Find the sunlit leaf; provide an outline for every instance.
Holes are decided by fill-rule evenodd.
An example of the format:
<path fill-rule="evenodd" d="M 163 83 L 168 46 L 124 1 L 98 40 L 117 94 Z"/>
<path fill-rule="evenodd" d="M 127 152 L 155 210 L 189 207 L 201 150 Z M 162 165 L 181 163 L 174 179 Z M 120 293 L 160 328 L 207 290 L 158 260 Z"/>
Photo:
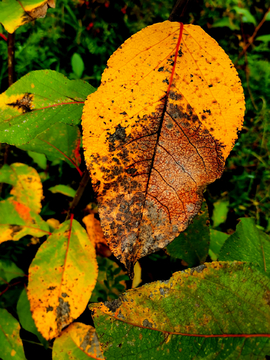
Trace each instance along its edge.
<path fill-rule="evenodd" d="M 30 309 L 30 305 L 29 301 L 27 297 L 27 294 L 25 289 L 23 289 L 17 304 L 17 312 L 21 326 L 26 330 L 36 335 L 41 343 L 47 348 L 48 347 L 48 343 L 42 336 L 38 331 L 34 322 Z"/>
<path fill-rule="evenodd" d="M 90 298 L 96 282 L 97 276 L 97 265 L 94 247 L 91 243 L 85 231 L 77 221 L 73 220 L 71 230 L 70 227 L 71 221 L 64 222 L 40 247 L 29 269 L 29 275 L 28 296 L 33 317 L 38 330 L 47 340 L 59 336 L 63 327 L 69 324 L 83 312 Z"/>
<path fill-rule="evenodd" d="M 53 193 L 60 193 L 69 197 L 74 197 L 76 193 L 76 191 L 70 187 L 65 185 L 57 185 L 47 189 Z"/>
<path fill-rule="evenodd" d="M 255 224 L 255 220 L 252 218 L 240 218 L 240 221 L 236 228 L 236 232 L 230 235 L 224 243 L 219 253 L 218 258 L 220 260 L 230 260 L 247 261 L 252 262 L 258 264 L 263 271 L 270 275 L 270 236 L 266 234 L 262 231 L 257 228 Z"/>
<path fill-rule="evenodd" d="M 72 69 L 75 75 L 79 78 L 81 78 L 82 75 L 84 70 L 84 63 L 81 57 L 78 53 L 74 53 L 71 59 L 71 61 Z"/>
<path fill-rule="evenodd" d="M 39 175 L 35 169 L 24 164 L 18 163 L 13 163 L 11 166 L 5 164 L 0 171 L 0 182 L 9 184 L 13 186 L 13 187 L 10 193 L 16 201 L 23 204 L 29 208 L 34 212 L 39 213 L 41 209 L 41 200 L 43 199 L 43 195 L 42 184 Z"/>
<path fill-rule="evenodd" d="M 89 360 L 89 358 L 96 359 L 104 359 L 96 333 L 95 329 L 92 326 L 83 324 L 84 323 L 75 322 L 62 332 L 61 336 L 56 339 L 53 346 L 53 360 Z"/>
<path fill-rule="evenodd" d="M 27 206 L 12 199 L 11 197 L 6 200 L 0 201 L 0 243 L 10 240 L 16 241 L 20 239 L 26 235 L 31 235 L 37 237 L 41 237 L 49 234 L 49 226 L 38 214 L 33 211 Z"/>
<path fill-rule="evenodd" d="M 181 272 L 176 273 L 167 281 L 158 281 L 136 289 L 129 290 L 117 300 L 103 304 L 94 304 L 89 307 L 94 311 L 93 317 L 97 333 L 105 358 L 112 359 L 126 359 L 130 358 L 151 359 L 213 359 L 217 360 L 226 359 L 250 359 L 263 360 L 270 350 L 270 314 L 269 307 L 270 279 L 262 274 L 256 266 L 239 262 L 223 263 L 214 262 Z"/>
<path fill-rule="evenodd" d="M 70 164 L 70 159 L 78 165 L 81 163 L 80 148 L 81 136 L 78 126 L 73 126 L 67 125 L 63 123 L 56 123 L 50 128 L 46 130 L 40 134 L 34 139 L 30 141 L 23 145 L 17 146 L 23 150 L 31 150 L 46 155 L 49 160 L 64 160 Z"/>
<path fill-rule="evenodd" d="M 237 14 L 241 15 L 241 18 L 243 22 L 248 23 L 253 23 L 256 27 L 256 20 L 254 16 L 252 15 L 248 9 L 241 8 L 237 6 L 234 6 L 233 8 Z"/>
<path fill-rule="evenodd" d="M 168 245 L 166 249 L 169 255 L 176 258 L 182 259 L 188 267 L 199 265 L 205 262 L 208 253 L 210 242 L 209 219 L 208 210 L 206 202 L 204 202 L 203 206 L 196 217 L 194 218 L 193 223 L 172 242 Z"/>
<path fill-rule="evenodd" d="M 2 360 L 26 360 L 24 353 L 23 346 L 20 336 L 19 332 L 20 330 L 20 326 L 17 320 L 5 309 L 0 309 L 0 339 L 1 351 L 0 355 Z"/>
<path fill-rule="evenodd" d="M 83 105 L 87 95 L 95 90 L 91 85 L 81 80 L 76 80 L 70 81 L 63 75 L 55 71 L 47 70 L 32 71 L 8 88 L 8 90 L 0 95 L 0 142 L 8 143 L 19 146 L 28 142 L 49 128 L 60 122 L 70 125 L 75 125 L 79 124 L 81 117 Z"/>
<path fill-rule="evenodd" d="M 83 136 L 86 160 L 98 198 L 101 223 L 114 255 L 129 268 L 141 257 L 164 247 L 183 231 L 200 209 L 204 187 L 221 176 L 224 166 L 224 162 L 232 148 L 242 125 L 245 106 L 242 86 L 236 71 L 229 58 L 213 39 L 198 26 L 166 21 L 145 28 L 131 37 L 111 56 L 102 77 L 102 82 L 98 90 L 87 98 L 83 113 Z"/>
<path fill-rule="evenodd" d="M 8 32 L 12 33 L 20 26 L 36 19 L 45 17 L 47 12 L 48 7 L 55 8 L 55 0 L 22 0 L 18 1 L 14 0 L 2 0 L 0 3 L 0 21 Z"/>
<path fill-rule="evenodd" d="M 23 271 L 19 268 L 18 268 L 16 264 L 11 261 L 8 261 L 8 262 L 2 259 L 0 259 L 0 285 L 6 284 L 10 282 L 11 280 L 15 278 L 24 276 L 25 275 Z"/>

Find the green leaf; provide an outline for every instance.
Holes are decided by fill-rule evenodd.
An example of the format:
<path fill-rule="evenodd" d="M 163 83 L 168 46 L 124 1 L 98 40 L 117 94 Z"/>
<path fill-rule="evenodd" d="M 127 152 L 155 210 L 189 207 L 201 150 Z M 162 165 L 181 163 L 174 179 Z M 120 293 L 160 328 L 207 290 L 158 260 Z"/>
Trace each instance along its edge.
<path fill-rule="evenodd" d="M 73 72 L 78 78 L 81 78 L 82 75 L 84 70 L 84 63 L 81 57 L 78 53 L 74 53 L 71 59 L 71 63 Z"/>
<path fill-rule="evenodd" d="M 92 326 L 83 324 L 84 323 L 75 322 L 62 332 L 62 334 L 55 341 L 53 347 L 53 360 L 68 360 L 72 359 L 81 360 L 89 360 L 90 357 L 97 360 L 104 359 L 96 333 L 95 329 Z"/>
<path fill-rule="evenodd" d="M 239 30 L 240 28 L 240 26 L 239 25 L 232 22 L 231 18 L 227 17 L 223 17 L 223 18 L 216 21 L 212 24 L 212 27 L 227 27 L 231 29 L 232 30 Z"/>
<path fill-rule="evenodd" d="M 225 200 L 219 200 L 213 204 L 214 206 L 212 217 L 213 222 L 213 226 L 214 228 L 225 222 L 227 218 L 227 216 L 229 209 L 229 201 Z"/>
<path fill-rule="evenodd" d="M 221 360 L 250 359 L 263 360 L 270 351 L 270 314 L 269 307 L 270 279 L 259 271 L 257 267 L 252 265 L 238 262 L 226 263 L 213 262 L 182 272 L 175 273 L 168 281 L 159 281 L 128 291 L 117 300 L 103 304 L 94 304 L 89 307 L 94 312 L 93 319 L 105 358 L 112 359 L 185 359 L 210 359 Z"/>
<path fill-rule="evenodd" d="M 31 151 L 27 151 L 27 153 L 33 160 L 41 169 L 45 170 L 47 166 L 47 160 L 45 155 L 35 152 Z"/>
<path fill-rule="evenodd" d="M 235 6 L 234 5 L 233 10 L 238 14 L 242 16 L 242 21 L 246 23 L 253 23 L 256 27 L 256 20 L 254 16 L 252 15 L 248 9 L 245 9 Z"/>
<path fill-rule="evenodd" d="M 48 189 L 48 190 L 54 193 L 60 193 L 62 194 L 73 198 L 75 196 L 76 192 L 75 190 L 68 186 L 64 185 L 57 185 Z"/>
<path fill-rule="evenodd" d="M 270 236 L 266 234 L 262 231 L 257 228 L 255 224 L 255 220 L 252 218 L 240 218 L 240 221 L 236 228 L 236 230 L 225 242 L 220 251 L 218 256 L 219 260 L 229 260 L 248 261 L 259 265 L 262 271 L 263 271 L 270 275 Z"/>
<path fill-rule="evenodd" d="M 228 234 L 212 229 L 210 229 L 210 245 L 209 254 L 212 260 L 214 261 L 218 259 L 218 255 L 221 248 L 225 241 L 229 236 Z"/>
<path fill-rule="evenodd" d="M 23 289 L 17 304 L 17 312 L 21 326 L 26 330 L 36 335 L 41 343 L 43 344 L 45 348 L 48 348 L 49 344 L 48 343 L 38 331 L 34 322 L 30 309 L 30 305 L 29 301 L 27 297 L 27 294 L 25 289 Z"/>
<path fill-rule="evenodd" d="M 262 35 L 258 37 L 256 37 L 256 41 L 261 41 L 267 43 L 270 41 L 270 34 L 266 34 L 268 35 Z"/>
<path fill-rule="evenodd" d="M 190 267 L 198 265 L 204 263 L 208 254 L 209 247 L 210 241 L 209 224 L 209 220 L 208 209 L 205 201 L 200 211 L 193 221 L 186 230 L 179 235 L 174 241 L 167 246 L 167 251 L 170 256 L 184 260 L 186 264 Z"/>
<path fill-rule="evenodd" d="M 116 299 L 126 288 L 125 280 L 129 280 L 129 277 L 123 271 L 120 266 L 119 266 L 113 261 L 107 258 L 102 257 L 98 256 L 97 258 L 98 262 L 98 275 L 97 282 L 92 294 L 90 301 L 93 302 L 112 300 Z"/>
<path fill-rule="evenodd" d="M 81 162 L 80 151 L 81 134 L 79 128 L 76 126 L 72 126 L 61 123 L 58 123 L 53 126 L 40 134 L 37 137 L 26 144 L 17 147 L 23 150 L 31 150 L 43 154 L 45 154 L 50 161 L 59 160 L 63 160 L 67 162 L 72 166 L 70 159 L 79 166 Z"/>
<path fill-rule="evenodd" d="M 270 21 L 270 12 L 268 12 L 265 18 L 266 21 Z"/>
<path fill-rule="evenodd" d="M 19 277 L 21 277 L 25 275 L 23 271 L 19 268 L 18 268 L 16 264 L 10 261 L 5 261 L 2 259 L 0 259 L 0 285 L 2 285 L 8 283 L 13 279 Z"/>
<path fill-rule="evenodd" d="M 20 26 L 31 21 L 35 20 L 36 18 L 45 17 L 47 10 L 47 1 L 50 5 L 50 7 L 55 7 L 55 1 L 49 0 L 51 1 L 29 0 L 22 0 L 18 1 L 14 0 L 2 0 L 0 3 L 0 21 L 4 26 L 6 30 L 10 33 L 12 33 Z"/>
<path fill-rule="evenodd" d="M 47 70 L 40 70 L 31 72 L 23 77 L 11 86 L 7 91 L 0 95 L 0 112 L 1 116 L 0 125 L 0 142 L 6 143 L 19 146 L 28 142 L 49 128 L 60 122 L 70 125 L 76 125 L 80 123 L 84 102 L 88 94 L 92 93 L 95 89 L 87 83 L 81 80 L 69 80 L 63 75 L 55 71 Z"/>
<path fill-rule="evenodd" d="M 20 329 L 20 325 L 16 319 L 4 309 L 0 309 L 0 339 L 1 351 L 0 355 L 3 360 L 26 360 L 24 353 L 23 346 L 19 333 Z"/>

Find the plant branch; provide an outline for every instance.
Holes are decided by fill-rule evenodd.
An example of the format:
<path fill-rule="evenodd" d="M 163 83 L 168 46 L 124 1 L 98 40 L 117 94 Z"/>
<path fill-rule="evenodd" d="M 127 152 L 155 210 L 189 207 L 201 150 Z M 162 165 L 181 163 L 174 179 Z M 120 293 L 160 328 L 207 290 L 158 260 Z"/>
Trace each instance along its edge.
<path fill-rule="evenodd" d="M 90 178 L 89 174 L 87 170 L 85 170 L 84 174 L 72 202 L 66 217 L 66 220 L 70 219 L 72 213 L 73 215 L 74 213 L 74 211 L 78 204 L 84 192 L 86 187 L 88 184 L 90 180 Z"/>
<path fill-rule="evenodd" d="M 169 17 L 169 20 L 172 21 L 184 22 L 188 22 L 188 16 L 189 12 L 188 11 L 190 6 L 192 2 L 192 0 L 177 0 L 175 4 Z"/>
<path fill-rule="evenodd" d="M 239 55 L 234 65 L 236 66 L 241 57 L 245 54 L 248 48 L 252 45 L 257 34 L 259 30 L 264 23 L 266 19 L 266 17 L 270 11 L 270 8 L 268 8 L 268 9 L 264 15 L 261 21 L 256 27 L 252 35 L 248 40 L 248 42 L 244 47 L 242 51 Z"/>

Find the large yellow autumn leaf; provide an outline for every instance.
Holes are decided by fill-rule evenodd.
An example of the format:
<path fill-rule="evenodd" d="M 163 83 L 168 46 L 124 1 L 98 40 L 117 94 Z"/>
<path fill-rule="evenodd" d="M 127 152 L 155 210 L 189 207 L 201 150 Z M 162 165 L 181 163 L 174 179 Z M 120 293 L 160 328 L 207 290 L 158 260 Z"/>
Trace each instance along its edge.
<path fill-rule="evenodd" d="M 234 144 L 238 131 L 242 126 L 245 105 L 242 86 L 233 64 L 219 45 L 198 26 L 166 21 L 148 27 L 132 36 L 111 56 L 102 77 L 102 83 L 98 90 L 87 98 L 83 114 L 83 136 L 86 160 L 98 198 L 100 218 L 107 240 L 114 255 L 129 268 L 140 258 L 165 246 L 187 227 L 190 221 L 200 209 L 204 187 L 221 176 L 225 161 Z"/>

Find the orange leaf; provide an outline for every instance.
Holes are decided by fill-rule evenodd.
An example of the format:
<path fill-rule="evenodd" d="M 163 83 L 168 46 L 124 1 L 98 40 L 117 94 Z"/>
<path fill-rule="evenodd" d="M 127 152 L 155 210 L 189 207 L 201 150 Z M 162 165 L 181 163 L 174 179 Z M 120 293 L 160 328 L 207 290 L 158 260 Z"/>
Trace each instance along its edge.
<path fill-rule="evenodd" d="M 95 285 L 97 277 L 97 263 L 94 248 L 89 240 L 85 231 L 77 221 L 73 220 L 71 230 L 69 221 L 64 223 L 41 245 L 30 267 L 29 272 L 28 299 L 29 298 L 32 315 L 38 330 L 47 340 L 60 335 L 62 328 L 69 324 L 80 315 L 85 309 Z"/>
<path fill-rule="evenodd" d="M 82 221 L 83 221 L 86 226 L 86 228 L 89 238 L 96 249 L 98 254 L 105 257 L 109 257 L 111 256 L 111 252 L 108 247 L 108 245 L 104 237 L 104 235 L 99 220 L 95 219 L 94 214 L 95 213 L 93 213 L 84 217 Z"/>
<path fill-rule="evenodd" d="M 141 257 L 164 247 L 183 231 L 201 207 L 203 190 L 206 186 L 221 176 L 225 161 L 237 137 L 237 131 L 241 129 L 245 107 L 243 91 L 238 75 L 231 61 L 217 43 L 198 26 L 180 24 L 176 22 L 165 21 L 148 27 L 132 36 L 111 56 L 102 77 L 102 83 L 98 90 L 89 96 L 84 107 L 83 120 L 83 136 L 86 160 L 98 198 L 101 223 L 110 247 L 116 257 L 129 268 Z"/>

